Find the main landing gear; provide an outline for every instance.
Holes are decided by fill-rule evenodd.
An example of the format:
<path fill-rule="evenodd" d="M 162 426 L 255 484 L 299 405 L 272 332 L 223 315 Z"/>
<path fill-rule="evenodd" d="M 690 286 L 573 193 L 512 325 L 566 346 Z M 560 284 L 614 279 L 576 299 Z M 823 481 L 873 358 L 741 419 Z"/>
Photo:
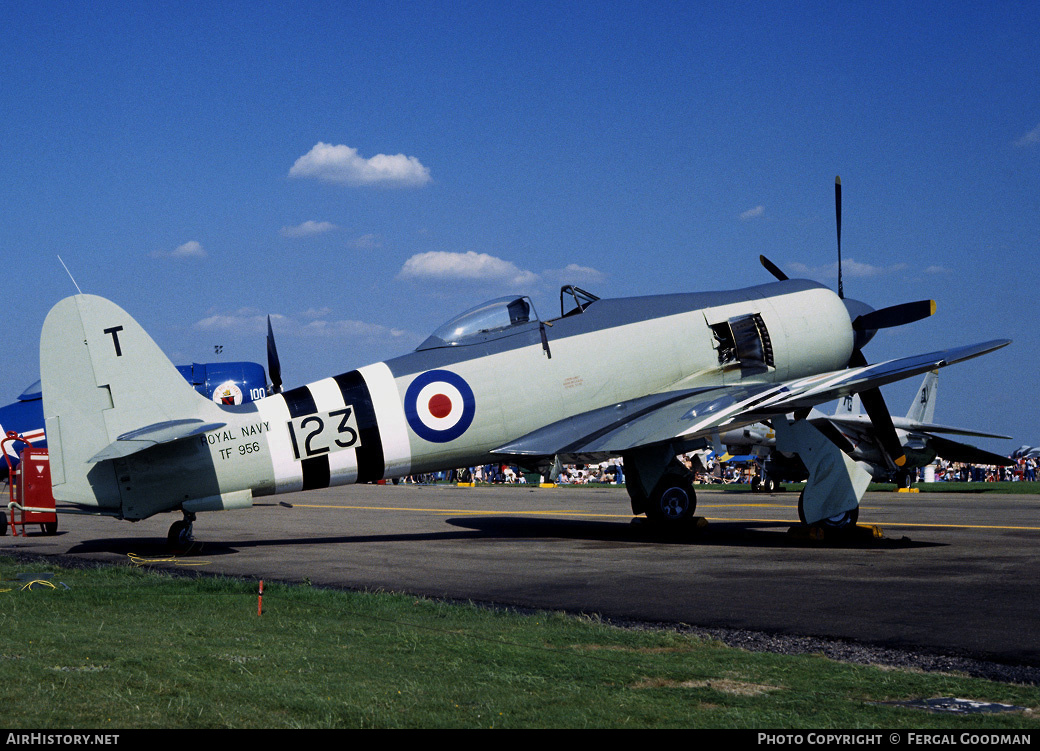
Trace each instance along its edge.
<path fill-rule="evenodd" d="M 668 533 L 685 533 L 695 529 L 704 522 L 696 514 L 696 496 L 693 486 L 693 473 L 666 447 L 636 451 L 623 455 L 626 486 L 630 497 L 633 514 L 637 515 L 644 514 L 656 530 Z"/>
<path fill-rule="evenodd" d="M 167 547 L 174 551 L 183 551 L 190 547 L 194 541 L 193 532 L 193 523 L 196 517 L 194 513 L 184 512 L 184 518 L 176 522 L 170 527 L 167 538 Z"/>
<path fill-rule="evenodd" d="M 844 511 L 826 518 L 814 522 L 813 525 L 832 532 L 839 532 L 848 531 L 854 528 L 858 522 L 859 510 L 858 506 L 850 510 Z M 805 515 L 804 504 L 804 490 L 799 493 L 798 509 L 799 519 L 803 525 L 810 526 Z"/>
<path fill-rule="evenodd" d="M 650 519 L 663 528 L 679 528 L 689 525 L 694 518 L 696 507 L 696 495 L 691 481 L 687 478 L 676 475 L 669 474 L 664 476 L 648 499 L 646 514 Z"/>

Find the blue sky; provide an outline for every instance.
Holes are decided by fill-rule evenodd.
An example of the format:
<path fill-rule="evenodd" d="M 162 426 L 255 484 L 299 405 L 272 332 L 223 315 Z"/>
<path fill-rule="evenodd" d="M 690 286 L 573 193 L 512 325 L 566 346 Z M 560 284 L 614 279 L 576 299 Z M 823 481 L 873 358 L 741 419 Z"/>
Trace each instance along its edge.
<path fill-rule="evenodd" d="M 4 268 L 5 352 L 0 401 L 9 401 L 38 376 L 38 331 L 51 305 L 76 290 L 58 260 L 61 256 L 83 291 L 110 297 L 137 317 L 177 364 L 221 358 L 264 361 L 264 321 L 272 314 L 287 385 L 295 385 L 408 351 L 448 317 L 485 299 L 514 291 L 529 292 L 543 318 L 558 310 L 559 284 L 572 281 L 603 297 L 728 288 L 772 281 L 757 259 L 763 253 L 788 272 L 835 284 L 834 176 L 842 175 L 845 294 L 878 307 L 926 297 L 938 300 L 932 319 L 880 333 L 865 351 L 871 361 L 997 338 L 1013 338 L 1013 346 L 940 375 L 938 421 L 1010 434 L 1014 440 L 978 442 L 1002 453 L 1040 440 L 1036 308 L 1040 202 L 1040 7 L 1033 3 L 683 3 L 597 2 L 141 3 L 9 2 L 0 6 L 0 247 Z M 885 387 L 892 412 L 904 413 L 917 383 Z"/>

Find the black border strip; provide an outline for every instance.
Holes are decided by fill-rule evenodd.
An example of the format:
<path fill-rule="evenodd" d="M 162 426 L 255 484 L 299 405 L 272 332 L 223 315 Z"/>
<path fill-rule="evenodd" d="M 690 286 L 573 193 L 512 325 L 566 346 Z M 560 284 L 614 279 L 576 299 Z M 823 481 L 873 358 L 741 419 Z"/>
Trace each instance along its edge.
<path fill-rule="evenodd" d="M 328 454 L 301 460 L 302 479 L 303 481 L 302 490 L 325 488 L 329 487 L 331 474 Z M 285 400 L 290 416 L 294 418 L 316 413 L 317 407 L 313 395 L 307 386 L 302 386 L 282 393 Z"/>
<path fill-rule="evenodd" d="M 384 478 L 386 466 L 380 433 L 370 392 L 363 375 L 356 370 L 333 377 L 340 389 L 346 406 L 353 406 L 360 434 L 360 445 L 356 450 L 358 470 L 357 483 L 374 482 Z"/>

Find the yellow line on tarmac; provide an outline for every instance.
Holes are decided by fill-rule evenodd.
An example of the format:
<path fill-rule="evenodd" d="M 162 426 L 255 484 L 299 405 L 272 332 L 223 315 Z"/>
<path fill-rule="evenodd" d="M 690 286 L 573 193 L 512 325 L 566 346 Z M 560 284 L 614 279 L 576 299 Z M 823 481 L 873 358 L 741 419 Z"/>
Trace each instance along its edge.
<path fill-rule="evenodd" d="M 888 522 L 878 522 L 878 526 L 938 528 L 963 529 L 995 530 L 1016 531 L 1040 531 L 1040 527 L 1014 526 L 990 525 L 952 524 L 895 522 L 890 521 Z"/>
<path fill-rule="evenodd" d="M 791 506 L 785 505 L 781 505 L 770 503 L 747 503 L 743 504 L 698 504 L 697 509 L 711 508 L 791 508 Z"/>
<path fill-rule="evenodd" d="M 613 518 L 631 518 L 632 514 L 613 514 L 580 512 L 576 511 L 546 510 L 527 511 L 519 510 L 482 510 L 460 509 L 424 508 L 367 506 L 349 505 L 317 504 L 293 504 L 293 508 L 311 508 L 353 510 L 370 510 L 430 513 L 444 515 L 453 514 L 486 516 L 491 515 L 503 515 L 520 516 L 524 515 L 553 516 L 602 517 Z"/>

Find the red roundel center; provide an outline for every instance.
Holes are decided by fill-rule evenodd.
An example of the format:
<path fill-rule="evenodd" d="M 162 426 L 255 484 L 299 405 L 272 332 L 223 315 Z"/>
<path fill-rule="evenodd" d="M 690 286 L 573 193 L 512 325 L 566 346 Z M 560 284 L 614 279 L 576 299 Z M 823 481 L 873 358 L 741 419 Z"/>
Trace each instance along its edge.
<path fill-rule="evenodd" d="M 430 400 L 428 406 L 430 414 L 434 417 L 439 419 L 446 417 L 450 414 L 452 406 L 450 398 L 443 394 L 436 394 Z"/>

